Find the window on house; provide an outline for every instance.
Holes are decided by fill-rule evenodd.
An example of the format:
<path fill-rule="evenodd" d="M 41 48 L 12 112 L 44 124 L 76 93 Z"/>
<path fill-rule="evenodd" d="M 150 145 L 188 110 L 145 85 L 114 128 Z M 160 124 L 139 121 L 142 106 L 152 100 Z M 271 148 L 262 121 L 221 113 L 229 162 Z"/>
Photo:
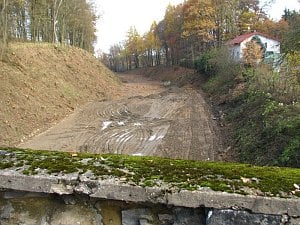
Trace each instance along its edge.
<path fill-rule="evenodd" d="M 265 54 L 266 57 L 273 55 L 274 55 L 274 52 L 272 51 L 267 51 Z"/>

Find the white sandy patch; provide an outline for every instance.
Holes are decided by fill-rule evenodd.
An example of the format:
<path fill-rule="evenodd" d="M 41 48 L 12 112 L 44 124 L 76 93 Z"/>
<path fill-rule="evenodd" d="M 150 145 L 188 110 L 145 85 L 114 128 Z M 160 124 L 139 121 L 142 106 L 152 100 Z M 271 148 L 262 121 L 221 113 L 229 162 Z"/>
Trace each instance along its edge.
<path fill-rule="evenodd" d="M 104 123 L 103 121 L 102 130 L 103 130 L 107 129 L 110 125 L 111 123 L 112 125 L 112 121 L 105 121 Z"/>
<path fill-rule="evenodd" d="M 132 154 L 132 156 L 143 156 L 143 154 L 141 153 L 136 153 Z"/>
<path fill-rule="evenodd" d="M 156 135 L 154 135 L 150 137 L 149 140 L 149 141 L 153 141 L 156 140 Z"/>

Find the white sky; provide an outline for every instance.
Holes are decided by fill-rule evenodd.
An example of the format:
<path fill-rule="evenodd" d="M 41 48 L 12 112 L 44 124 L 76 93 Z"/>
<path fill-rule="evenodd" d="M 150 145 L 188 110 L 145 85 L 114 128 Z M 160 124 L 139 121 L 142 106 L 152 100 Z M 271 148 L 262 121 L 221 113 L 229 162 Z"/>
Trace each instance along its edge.
<path fill-rule="evenodd" d="M 98 40 L 95 47 L 96 52 L 100 48 L 103 52 L 108 52 L 110 46 L 123 41 L 126 36 L 126 32 L 129 30 L 130 26 L 135 26 L 140 34 L 143 34 L 148 31 L 151 25 L 154 20 L 158 22 L 163 19 L 166 8 L 169 3 L 176 5 L 183 2 L 185 0 L 113 0 L 95 0 L 98 8 L 98 12 L 102 15 L 97 24 L 97 34 Z M 300 5 L 298 0 L 275 0 L 271 7 L 267 12 L 273 19 L 280 19 L 284 9 L 286 8 L 300 10 Z"/>
<path fill-rule="evenodd" d="M 154 20 L 158 22 L 162 20 L 164 16 L 166 8 L 169 3 L 176 5 L 184 1 L 182 0 L 98 0 L 96 1 L 100 14 L 102 15 L 100 19 L 97 24 L 97 34 L 98 40 L 94 50 L 100 49 L 105 52 L 108 52 L 110 46 L 114 44 L 118 43 L 124 40 L 127 32 L 131 26 L 135 26 L 140 34 L 143 34 L 149 30 L 151 25 Z"/>

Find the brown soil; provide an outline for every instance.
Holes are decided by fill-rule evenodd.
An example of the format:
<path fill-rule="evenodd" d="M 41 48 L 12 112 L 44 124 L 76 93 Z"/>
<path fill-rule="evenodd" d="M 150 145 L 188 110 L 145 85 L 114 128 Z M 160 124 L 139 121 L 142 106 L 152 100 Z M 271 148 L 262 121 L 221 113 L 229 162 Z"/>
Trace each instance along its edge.
<path fill-rule="evenodd" d="M 11 45 L 5 57 L 0 62 L 0 146 L 13 146 L 47 129 L 68 115 L 74 112 L 74 109 L 94 99 L 109 99 L 117 93 L 121 87 L 121 83 L 112 72 L 107 69 L 90 54 L 83 50 L 75 48 L 61 47 L 55 47 L 54 45 L 46 44 L 15 43 Z"/>
<path fill-rule="evenodd" d="M 196 90 L 191 87 L 187 86 L 180 88 L 173 86 L 166 88 L 163 86 L 161 81 L 155 81 L 150 78 L 140 75 L 136 73 L 118 75 L 124 84 L 120 91 L 111 100 L 101 100 L 90 102 L 60 123 L 29 141 L 19 146 L 21 147 L 39 149 L 88 152 L 97 153 L 111 153 L 137 155 L 151 155 L 172 158 L 176 158 L 202 160 L 221 160 L 220 154 L 222 150 L 216 127 L 213 122 L 212 116 L 201 94 Z"/>

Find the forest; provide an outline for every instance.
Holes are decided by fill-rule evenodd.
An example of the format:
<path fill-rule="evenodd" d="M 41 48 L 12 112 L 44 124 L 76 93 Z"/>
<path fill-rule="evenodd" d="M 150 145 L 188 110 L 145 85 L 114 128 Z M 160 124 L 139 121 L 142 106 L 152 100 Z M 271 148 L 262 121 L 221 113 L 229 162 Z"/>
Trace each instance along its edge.
<path fill-rule="evenodd" d="M 96 39 L 95 32 L 95 25 L 97 18 L 93 5 L 85 0 L 11 0 L 0 0 L 0 45 L 2 45 L 2 49 L 6 46 L 8 42 L 15 41 L 24 42 L 28 41 L 35 42 L 40 42 L 59 43 L 63 45 L 70 45 L 79 47 L 91 52 L 95 51 L 93 45 Z"/>
<path fill-rule="evenodd" d="M 189 67 L 194 67 L 194 63 L 197 57 L 203 53 L 213 48 L 217 48 L 222 46 L 229 40 L 238 35 L 257 31 L 278 39 L 284 42 L 284 50 L 287 51 L 295 47 L 290 40 L 297 37 L 297 33 L 291 34 L 299 20 L 299 13 L 294 11 L 284 10 L 281 21 L 274 21 L 268 17 L 264 9 L 268 5 L 261 7 L 259 0 L 234 0 L 230 1 L 216 0 L 189 0 L 176 6 L 168 5 L 165 12 L 164 19 L 159 22 L 154 21 L 146 34 L 139 34 L 134 26 L 129 28 L 126 39 L 122 42 L 111 46 L 108 54 L 102 54 L 102 61 L 112 69 L 116 71 L 128 70 L 134 68 L 163 64 L 170 65 L 179 65 Z"/>

